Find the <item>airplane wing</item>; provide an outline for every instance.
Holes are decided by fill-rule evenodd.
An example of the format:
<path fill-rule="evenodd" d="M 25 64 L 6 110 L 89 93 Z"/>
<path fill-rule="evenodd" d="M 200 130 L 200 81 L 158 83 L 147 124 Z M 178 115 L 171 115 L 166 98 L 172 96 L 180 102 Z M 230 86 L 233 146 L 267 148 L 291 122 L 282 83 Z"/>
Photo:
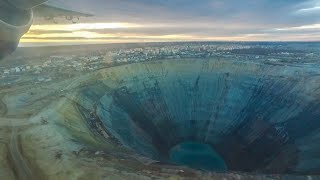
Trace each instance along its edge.
<path fill-rule="evenodd" d="M 54 0 L 50 1 L 44 0 L 0 0 L 0 60 L 4 57 L 11 53 L 15 50 L 19 43 L 21 37 L 30 29 L 31 25 L 35 22 L 41 24 L 40 19 L 47 21 L 51 21 L 55 23 L 59 22 L 54 18 L 58 18 L 60 23 L 61 18 L 64 20 L 70 21 L 73 23 L 78 23 L 73 19 L 75 18 L 79 20 L 80 17 L 89 17 L 93 15 L 77 11 L 70 8 L 64 8 L 64 0 Z"/>
<path fill-rule="evenodd" d="M 72 10 L 68 10 L 63 8 L 57 7 L 50 5 L 46 4 L 42 4 L 34 8 L 34 15 L 37 17 L 64 17 L 68 16 L 83 17 L 88 17 L 93 16 L 92 14 L 88 14 L 74 11 Z"/>
<path fill-rule="evenodd" d="M 59 1 L 54 0 L 42 4 L 33 8 L 34 16 L 36 19 L 39 18 L 43 18 L 46 20 L 53 20 L 56 18 L 64 18 L 67 20 L 74 22 L 75 17 L 77 19 L 79 19 L 81 17 L 89 17 L 93 16 L 92 14 L 81 12 L 76 11 L 69 8 L 64 7 L 62 2 L 61 4 Z"/>

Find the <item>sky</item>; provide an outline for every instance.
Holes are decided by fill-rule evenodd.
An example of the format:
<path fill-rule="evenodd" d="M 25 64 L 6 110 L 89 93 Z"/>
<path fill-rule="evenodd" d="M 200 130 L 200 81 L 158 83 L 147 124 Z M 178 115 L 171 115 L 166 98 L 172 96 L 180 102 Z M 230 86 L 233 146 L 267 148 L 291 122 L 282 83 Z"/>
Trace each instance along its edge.
<path fill-rule="evenodd" d="M 320 0 L 70 0 L 66 1 L 58 0 L 51 0 L 49 4 L 80 12 L 89 13 L 95 16 L 87 18 L 82 18 L 75 24 L 67 24 L 62 20 L 58 20 L 58 24 L 43 20 L 35 23 L 27 34 L 22 38 L 21 42 L 25 44 L 58 43 L 107 43 L 130 42 L 151 42 L 174 41 L 320 41 Z"/>

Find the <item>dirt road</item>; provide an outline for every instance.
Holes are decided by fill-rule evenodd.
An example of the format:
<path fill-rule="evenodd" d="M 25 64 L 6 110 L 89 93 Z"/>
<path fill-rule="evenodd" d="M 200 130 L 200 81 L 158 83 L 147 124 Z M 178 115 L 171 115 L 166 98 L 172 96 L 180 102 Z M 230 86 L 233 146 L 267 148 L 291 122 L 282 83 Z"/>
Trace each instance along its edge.
<path fill-rule="evenodd" d="M 35 180 L 35 178 L 34 178 L 31 170 L 25 160 L 20 151 L 19 144 L 18 136 L 16 127 L 12 127 L 12 132 L 10 141 L 9 146 L 9 148 L 12 160 L 13 160 L 13 164 L 16 170 L 19 180 Z"/>

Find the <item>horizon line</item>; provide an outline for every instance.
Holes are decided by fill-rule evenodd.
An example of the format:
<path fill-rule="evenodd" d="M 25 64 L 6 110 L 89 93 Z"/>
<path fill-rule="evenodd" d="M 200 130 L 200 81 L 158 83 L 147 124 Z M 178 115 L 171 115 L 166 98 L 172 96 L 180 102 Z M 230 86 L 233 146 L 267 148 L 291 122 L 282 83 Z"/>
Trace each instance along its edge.
<path fill-rule="evenodd" d="M 18 48 L 37 47 L 47 47 L 66 46 L 72 46 L 93 45 L 102 45 L 123 44 L 142 44 L 163 43 L 212 43 L 260 43 L 310 43 L 320 43 L 320 40 L 316 40 L 312 41 L 308 40 L 298 40 L 300 41 L 294 40 L 287 40 L 283 41 L 279 40 L 272 41 L 266 40 L 227 40 L 199 41 L 194 40 L 190 41 L 187 40 L 183 41 L 162 41 L 142 42 L 113 42 L 107 43 L 109 42 L 93 43 L 87 42 L 79 43 L 75 43 L 69 42 L 71 43 L 65 42 L 67 43 L 55 42 L 50 42 L 44 43 L 46 42 L 30 43 L 26 42 L 20 43 L 19 44 Z M 28 44 L 32 44 L 33 45 L 28 45 Z"/>

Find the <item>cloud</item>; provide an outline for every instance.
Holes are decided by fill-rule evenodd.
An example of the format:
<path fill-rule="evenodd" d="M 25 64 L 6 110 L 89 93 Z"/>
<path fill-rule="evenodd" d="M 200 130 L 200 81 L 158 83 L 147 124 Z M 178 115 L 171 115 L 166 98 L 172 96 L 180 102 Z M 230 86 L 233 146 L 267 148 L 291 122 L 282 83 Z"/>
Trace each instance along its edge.
<path fill-rule="evenodd" d="M 296 6 L 296 10 L 293 14 L 297 15 L 295 16 L 298 17 L 302 17 L 306 19 L 312 19 L 319 22 L 318 20 L 320 17 L 320 1 L 318 0 L 307 0 L 306 2 L 299 4 Z"/>
<path fill-rule="evenodd" d="M 95 40 L 104 40 L 109 39 L 123 41 L 127 40 L 134 41 L 167 40 L 169 41 L 192 40 L 268 40 L 273 41 L 282 40 L 320 40 L 319 36 L 316 32 L 320 30 L 320 17 L 315 13 L 319 12 L 319 0 L 283 0 L 279 1 L 261 0 L 248 1 L 246 0 L 203 0 L 199 1 L 189 0 L 81 0 L 71 0 L 65 1 L 59 0 L 55 0 L 56 5 L 63 4 L 64 8 L 73 7 L 70 9 L 82 12 L 93 13 L 95 17 L 86 19 L 78 24 L 72 24 L 68 25 L 62 24 L 39 24 L 31 27 L 30 33 L 23 37 L 26 41 L 31 39 L 46 40 L 75 40 L 79 39 L 86 40 L 90 39 Z M 312 16 L 308 14 L 312 12 Z"/>
<path fill-rule="evenodd" d="M 311 25 L 306 25 L 291 27 L 279 28 L 273 29 L 276 31 L 306 31 L 315 30 L 319 31 L 320 29 L 320 24 L 309 24 Z"/>
<path fill-rule="evenodd" d="M 197 22 L 210 23 L 214 22 L 220 24 L 231 24 L 241 21 L 242 23 L 263 25 L 276 24 L 282 25 L 296 17 L 289 15 L 295 11 L 296 6 L 306 2 L 305 0 L 283 0 L 279 1 L 261 0 L 248 1 L 246 0 L 203 0 L 199 1 L 189 0 L 107 0 L 69 0 L 63 2 L 66 7 L 72 7 L 73 10 L 84 12 L 92 13 L 96 15 L 92 20 L 98 22 L 104 21 L 109 22 L 151 23 L 186 23 Z"/>
<path fill-rule="evenodd" d="M 140 25 L 129 23 L 115 23 L 111 22 L 113 23 L 87 23 L 69 24 L 63 24 L 45 25 L 47 24 L 41 25 L 34 25 L 29 29 L 32 30 L 38 30 L 57 31 L 61 30 L 68 31 L 73 31 L 86 30 L 105 29 L 120 29 L 127 28 L 140 27 Z"/>
<path fill-rule="evenodd" d="M 314 7 L 307 8 L 301 9 L 300 9 L 296 12 L 300 13 L 304 13 L 317 12 L 319 13 L 320 9 L 320 6 L 316 6 Z"/>
<path fill-rule="evenodd" d="M 58 34 L 63 33 L 67 33 L 71 31 L 59 30 L 51 30 L 53 31 L 47 30 L 30 30 L 29 29 L 28 34 L 40 35 L 46 33 L 53 33 L 57 34 L 60 33 Z"/>

